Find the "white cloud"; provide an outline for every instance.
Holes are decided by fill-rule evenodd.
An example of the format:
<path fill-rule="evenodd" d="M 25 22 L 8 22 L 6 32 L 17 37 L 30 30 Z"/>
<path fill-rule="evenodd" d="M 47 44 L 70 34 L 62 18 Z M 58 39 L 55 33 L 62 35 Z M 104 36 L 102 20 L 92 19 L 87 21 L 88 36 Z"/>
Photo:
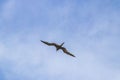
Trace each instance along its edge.
<path fill-rule="evenodd" d="M 88 31 L 88 27 L 87 28 L 79 27 L 81 26 L 89 26 L 89 24 L 85 25 L 83 22 L 83 24 L 77 23 L 75 28 L 76 32 L 72 29 L 68 27 L 70 24 L 71 26 L 72 19 L 74 19 L 73 21 L 77 21 L 73 17 L 74 17 L 71 13 L 79 9 L 70 9 L 72 5 L 72 8 L 77 8 L 72 3 L 62 6 L 63 7 L 59 6 L 57 8 L 54 6 L 48 6 L 51 8 L 47 8 L 46 3 L 42 6 L 42 1 L 40 7 L 42 10 L 40 10 L 42 14 L 46 12 L 46 13 L 43 18 L 46 16 L 48 17 L 45 20 L 49 19 L 45 26 L 41 26 L 41 24 L 38 24 L 39 22 L 37 17 L 41 18 L 38 13 L 39 3 L 36 4 L 34 1 L 30 3 L 31 4 L 25 5 L 29 2 L 25 2 L 23 7 L 21 6 L 22 2 L 20 3 L 19 4 L 20 12 L 24 11 L 22 7 L 29 11 L 20 15 L 24 15 L 25 20 L 24 18 L 23 24 L 18 24 L 22 28 L 19 32 L 15 32 L 15 34 L 11 34 L 1 41 L 0 46 L 1 49 L 0 54 L 0 58 L 1 68 L 3 71 L 6 78 L 6 80 L 39 80 L 43 79 L 50 80 L 119 80 L 120 69 L 118 67 L 117 69 L 115 65 L 112 65 L 113 61 L 108 61 L 111 59 L 109 58 L 115 59 L 117 54 L 112 52 L 119 49 L 114 49 L 111 47 L 114 46 L 117 48 L 117 44 L 119 40 L 116 36 L 119 32 L 118 27 L 113 27 L 114 25 L 118 26 L 118 22 L 119 20 L 116 19 L 118 16 L 113 20 L 117 21 L 117 23 L 113 22 L 113 24 L 110 23 L 109 19 L 110 15 L 106 17 L 105 18 L 106 14 L 99 13 L 101 14 L 101 16 L 97 16 L 99 15 L 98 11 L 94 12 L 94 8 L 95 10 L 97 9 L 96 5 L 88 5 L 88 7 L 91 6 L 90 9 L 92 8 L 92 11 L 85 8 L 85 12 L 83 12 L 84 19 L 90 12 L 90 14 L 94 14 L 94 16 L 92 15 L 93 19 L 92 24 Z M 50 47 L 46 46 L 38 40 L 43 39 L 50 41 L 55 41 L 56 43 L 59 39 L 60 42 L 57 43 L 61 43 L 63 40 L 66 40 L 66 44 L 63 46 L 67 46 L 67 47 L 72 53 L 76 55 L 76 58 L 73 58 L 67 55 L 63 54 L 63 52 L 62 51 L 56 52 L 54 47 Z M 10 1 L 4 5 L 4 17 L 9 19 L 10 17 L 9 16 L 13 15 L 14 11 L 15 3 L 15 1 L 13 0 L 11 1 Z M 102 38 L 98 36 L 101 31 L 105 32 L 105 33 L 102 34 Z M 106 32 L 113 34 L 112 37 L 106 35 Z M 34 18 L 30 15 L 27 15 L 28 12 L 32 13 L 35 18 Z M 32 25 L 32 21 L 31 20 L 31 24 L 29 23 L 29 19 L 35 20 Z M 65 26 L 67 26 L 67 29 L 69 28 L 71 32 L 66 32 L 66 27 Z M 66 16 L 65 21 L 62 22 L 62 18 L 63 20 Z M 29 27 L 30 26 L 27 25 L 34 26 L 34 28 Z M 56 23 L 54 26 L 54 21 L 56 21 Z M 19 17 L 20 21 L 22 21 L 21 17 L 20 19 Z M 111 24 L 111 28 L 108 26 Z M 23 30 L 25 26 L 26 30 Z M 114 41 L 117 41 L 115 45 Z M 79 31 L 84 31 L 82 35 L 82 32 Z M 32 4 L 34 2 L 34 7 Z M 34 23 L 37 21 L 38 21 L 38 23 Z M 58 25 L 60 27 L 55 27 Z M 112 39 L 114 37 L 117 39 Z M 115 64 L 116 64 L 120 62 L 116 62 Z M 82 11 L 81 9 L 80 12 Z M 68 36 L 65 35 L 67 34 Z"/>
<path fill-rule="evenodd" d="M 78 52 L 79 53 L 80 53 L 75 59 L 67 55 L 63 54 L 62 53 L 61 51 L 56 53 L 52 47 L 51 48 L 39 42 L 38 38 L 36 37 L 31 36 L 31 34 L 26 34 L 28 35 L 24 35 L 25 36 L 24 39 L 27 40 L 27 44 L 25 41 L 25 44 L 22 36 L 22 35 L 17 35 L 9 37 L 9 42 L 7 43 L 11 43 L 3 46 L 5 46 L 3 50 L 8 50 L 5 52 L 3 51 L 4 55 L 1 57 L 3 57 L 2 61 L 4 61 L 4 60 L 6 61 L 1 63 L 8 64 L 6 65 L 10 67 L 5 67 L 5 65 L 2 65 L 3 71 L 7 71 L 6 74 L 5 73 L 7 79 L 17 79 L 21 77 L 21 79 L 27 79 L 31 80 L 35 79 L 38 80 L 45 77 L 50 78 L 50 80 L 59 78 L 64 80 L 68 79 L 72 80 L 76 79 L 77 80 L 81 79 L 84 80 L 98 80 L 105 79 L 113 80 L 117 78 L 119 79 L 118 73 L 119 75 L 120 73 L 115 71 L 117 70 L 113 68 L 109 68 L 109 66 L 103 63 L 100 58 L 97 58 L 96 54 L 93 53 L 95 52 L 90 52 L 89 50 Z M 32 37 L 34 40 L 29 39 Z M 18 77 L 14 77 L 15 74 Z M 8 73 L 7 69 L 8 70 L 10 71 Z M 9 62 L 9 64 L 7 63 L 5 62 Z M 76 50 L 75 52 L 77 53 Z"/>

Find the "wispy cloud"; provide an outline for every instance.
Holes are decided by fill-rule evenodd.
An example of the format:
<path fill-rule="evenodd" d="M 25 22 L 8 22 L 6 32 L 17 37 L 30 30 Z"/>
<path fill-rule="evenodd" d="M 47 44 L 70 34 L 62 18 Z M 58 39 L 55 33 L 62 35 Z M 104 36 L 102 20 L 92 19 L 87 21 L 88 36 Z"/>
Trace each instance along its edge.
<path fill-rule="evenodd" d="M 108 0 L 102 1 L 99 0 L 95 1 L 94 0 L 88 1 L 77 1 L 79 0 L 71 1 L 66 0 L 58 1 L 54 0 L 50 1 L 46 0 L 10 0 L 5 2 L 2 8 L 1 20 L 1 24 L 0 35 L 0 73 L 2 76 L 2 80 L 118 80 L 120 79 L 119 74 L 120 76 L 119 54 L 120 52 L 119 47 L 119 43 L 120 38 L 119 36 L 120 32 L 119 23 L 120 19 L 119 14 L 119 6 L 114 4 L 118 1 L 113 2 Z M 54 48 L 46 46 L 38 40 L 47 40 L 53 42 L 61 43 L 65 40 L 65 44 L 64 46 L 68 48 L 71 52 L 77 56 L 76 59 L 62 53 L 62 51 L 56 52 Z"/>

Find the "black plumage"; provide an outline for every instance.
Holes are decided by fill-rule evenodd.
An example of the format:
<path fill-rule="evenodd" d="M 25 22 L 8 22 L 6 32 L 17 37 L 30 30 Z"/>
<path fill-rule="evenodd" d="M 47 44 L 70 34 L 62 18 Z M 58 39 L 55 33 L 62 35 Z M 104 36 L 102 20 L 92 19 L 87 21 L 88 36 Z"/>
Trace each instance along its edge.
<path fill-rule="evenodd" d="M 66 48 L 62 47 L 64 43 L 63 43 L 60 45 L 59 45 L 55 43 L 51 43 L 44 41 L 41 40 L 41 42 L 49 46 L 55 46 L 57 51 L 58 50 L 60 49 L 64 51 L 63 52 L 73 57 L 76 57 L 74 55 L 69 52 L 68 51 Z"/>

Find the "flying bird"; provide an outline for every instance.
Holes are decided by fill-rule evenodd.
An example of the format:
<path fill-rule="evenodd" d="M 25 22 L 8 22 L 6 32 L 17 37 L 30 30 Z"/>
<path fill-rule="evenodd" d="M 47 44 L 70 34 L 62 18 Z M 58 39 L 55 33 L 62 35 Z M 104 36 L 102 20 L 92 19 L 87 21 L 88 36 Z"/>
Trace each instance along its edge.
<path fill-rule="evenodd" d="M 56 51 L 60 50 L 59 49 L 63 50 L 63 52 L 73 57 L 76 57 L 74 55 L 69 52 L 68 51 L 66 48 L 62 47 L 64 43 L 64 42 L 60 45 L 59 45 L 55 43 L 51 43 L 44 41 L 41 40 L 41 42 L 49 46 L 55 46 L 56 47 Z"/>

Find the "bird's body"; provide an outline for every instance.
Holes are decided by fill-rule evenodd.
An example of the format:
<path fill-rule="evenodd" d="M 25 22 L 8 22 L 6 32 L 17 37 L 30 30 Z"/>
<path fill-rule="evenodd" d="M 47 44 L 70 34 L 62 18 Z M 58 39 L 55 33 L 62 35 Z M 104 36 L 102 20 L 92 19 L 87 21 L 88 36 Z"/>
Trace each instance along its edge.
<path fill-rule="evenodd" d="M 47 45 L 50 46 L 55 46 L 57 51 L 60 49 L 62 49 L 64 53 L 65 53 L 73 57 L 76 57 L 74 55 L 69 52 L 68 52 L 66 48 L 62 47 L 64 43 L 64 42 L 60 45 L 59 45 L 55 43 L 51 43 L 44 41 L 41 40 L 41 42 L 42 42 Z"/>

